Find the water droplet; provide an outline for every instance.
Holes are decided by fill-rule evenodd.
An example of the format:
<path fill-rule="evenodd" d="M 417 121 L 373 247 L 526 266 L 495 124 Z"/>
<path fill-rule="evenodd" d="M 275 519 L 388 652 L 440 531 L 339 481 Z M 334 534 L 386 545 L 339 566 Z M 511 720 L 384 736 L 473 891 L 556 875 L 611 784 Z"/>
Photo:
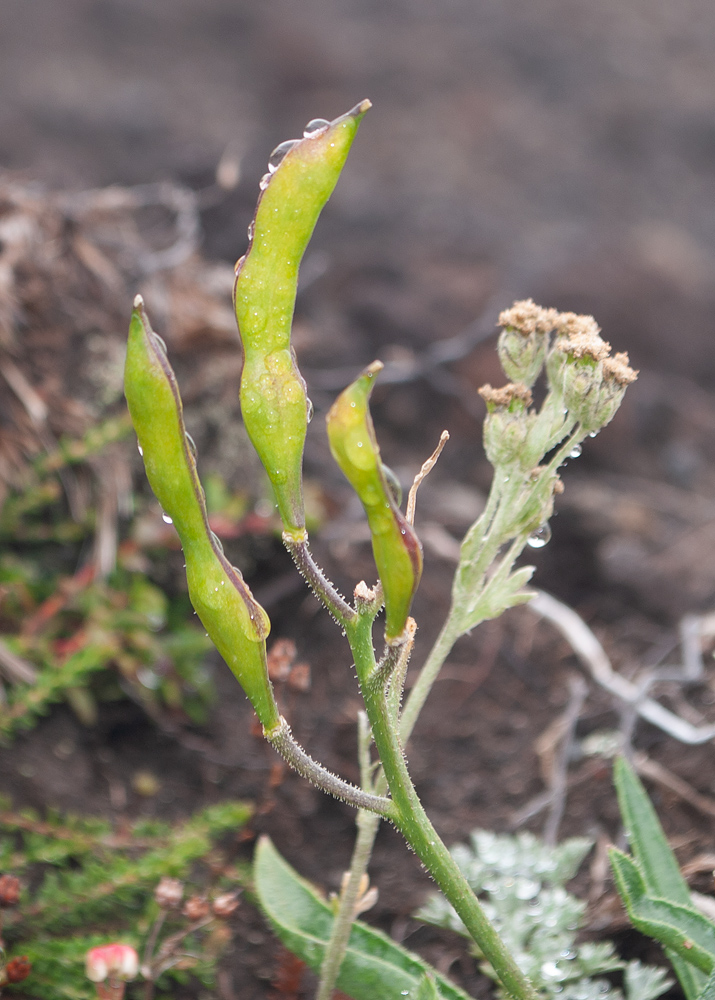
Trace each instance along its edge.
<path fill-rule="evenodd" d="M 597 435 L 598 431 L 595 430 L 589 433 L 589 438 L 595 438 Z"/>
<path fill-rule="evenodd" d="M 255 232 L 255 220 L 251 220 L 248 227 L 247 232 L 247 236 L 249 241 L 253 240 Z"/>
<path fill-rule="evenodd" d="M 173 524 L 173 520 L 166 512 L 162 512 L 162 520 L 167 524 Z"/>
<path fill-rule="evenodd" d="M 510 481 L 510 477 L 509 476 L 505 476 L 503 479 L 504 484 L 505 483 L 507 483 Z"/>
<path fill-rule="evenodd" d="M 217 535 L 211 530 L 211 538 L 216 547 L 221 554 L 225 553 L 224 552 L 223 546 L 221 541 Z"/>
<path fill-rule="evenodd" d="M 270 173 L 273 173 L 278 167 L 288 152 L 293 148 L 297 141 L 298 140 L 288 140 L 281 143 L 274 149 L 269 158 L 268 163 L 268 169 Z"/>
<path fill-rule="evenodd" d="M 582 453 L 582 447 L 580 443 L 576 443 L 573 447 L 569 453 L 569 458 L 574 459 L 580 457 Z"/>
<path fill-rule="evenodd" d="M 309 138 L 321 132 L 330 125 L 330 122 L 323 119 L 317 118 L 308 122 L 304 129 L 303 134 L 303 138 Z"/>
<path fill-rule="evenodd" d="M 551 540 L 551 529 L 548 522 L 536 529 L 531 533 L 527 540 L 527 544 L 532 548 L 536 549 L 544 547 Z"/>
<path fill-rule="evenodd" d="M 307 402 L 307 421 L 309 424 L 312 420 L 314 415 L 314 407 L 312 402 L 308 397 Z"/>
<path fill-rule="evenodd" d="M 271 178 L 271 173 L 269 172 L 263 175 L 259 183 L 259 188 L 262 192 L 267 188 L 270 182 Z"/>
<path fill-rule="evenodd" d="M 198 457 L 197 447 L 195 442 L 192 436 L 187 432 L 185 434 L 187 447 L 195 462 Z"/>
<path fill-rule="evenodd" d="M 140 683 L 146 688 L 151 690 L 155 690 L 159 688 L 161 683 L 161 679 L 151 668 L 141 667 L 136 672 L 136 676 Z"/>
<path fill-rule="evenodd" d="M 218 587 L 215 587 L 214 590 L 216 592 L 218 592 Z"/>
<path fill-rule="evenodd" d="M 137 446 L 139 454 L 143 457 L 144 452 L 142 446 L 138 442 Z"/>

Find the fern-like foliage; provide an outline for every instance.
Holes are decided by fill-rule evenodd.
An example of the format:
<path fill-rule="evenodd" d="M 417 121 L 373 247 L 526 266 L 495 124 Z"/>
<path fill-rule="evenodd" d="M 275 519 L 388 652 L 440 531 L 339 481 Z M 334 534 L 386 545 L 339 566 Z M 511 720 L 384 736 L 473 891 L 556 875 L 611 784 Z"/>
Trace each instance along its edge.
<path fill-rule="evenodd" d="M 586 905 L 563 887 L 575 874 L 592 844 L 585 838 L 572 838 L 553 848 L 528 832 L 512 836 L 477 830 L 472 833 L 470 845 L 455 845 L 452 854 L 474 890 L 482 897 L 485 910 L 522 969 L 536 986 L 544 1000 L 623 1000 L 624 992 L 627 1000 L 654 1000 L 672 985 L 664 969 L 642 965 L 639 961 L 624 962 L 618 957 L 611 942 L 577 942 L 577 934 L 583 922 Z M 444 897 L 434 894 L 416 915 L 420 920 L 469 936 L 460 919 Z M 623 969 L 623 990 L 614 986 L 603 975 Z M 482 961 L 482 971 L 495 978 L 489 965 Z"/>

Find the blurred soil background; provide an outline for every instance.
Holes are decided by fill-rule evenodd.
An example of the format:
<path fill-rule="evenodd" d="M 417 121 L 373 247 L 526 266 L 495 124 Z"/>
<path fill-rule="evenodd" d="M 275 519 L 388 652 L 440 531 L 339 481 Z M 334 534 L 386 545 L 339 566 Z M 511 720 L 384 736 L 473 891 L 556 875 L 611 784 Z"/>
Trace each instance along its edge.
<path fill-rule="evenodd" d="M 313 755 L 354 781 L 357 690 L 342 638 L 303 590 L 268 521 L 264 482 L 236 421 L 240 350 L 230 307 L 233 262 L 246 250 L 246 233 L 269 151 L 316 116 L 334 118 L 367 96 L 374 103 L 306 256 L 296 315 L 296 347 L 316 410 L 306 457 L 307 480 L 320 526 L 314 533 L 316 551 L 345 592 L 374 571 L 359 512 L 328 455 L 321 419 L 335 394 L 375 356 L 389 364 L 374 406 L 384 457 L 408 483 L 446 426 L 453 437 L 419 497 L 417 523 L 426 545 L 426 570 L 414 610 L 420 629 L 414 662 L 419 665 L 446 612 L 455 542 L 478 513 L 490 476 L 480 445 L 481 383 L 501 384 L 492 335 L 498 312 L 517 297 L 596 316 L 606 338 L 642 372 L 615 421 L 566 470 L 551 542 L 533 556 L 536 584 L 576 609 L 595 630 L 619 671 L 640 681 L 656 663 L 678 663 L 681 616 L 712 610 L 715 586 L 715 8 L 708 0 L 625 0 L 591 5 L 583 0 L 345 0 L 253 0 L 3 0 L 0 19 L 0 470 L 5 492 L 20 488 L 28 458 L 120 411 L 122 348 L 132 295 L 140 289 L 174 360 L 202 464 L 249 497 L 253 515 L 226 543 L 273 618 L 273 637 L 291 639 L 306 670 L 279 689 L 296 734 Z M 684 862 L 711 853 L 715 792 L 713 745 L 688 746 L 626 713 L 580 668 L 567 643 L 526 607 L 460 641 L 421 721 L 408 757 L 425 805 L 449 844 L 476 828 L 542 830 L 548 811 L 527 808 L 548 788 L 576 675 L 589 680 L 562 756 L 569 784 L 560 835 L 588 834 L 602 846 L 620 833 L 608 762 L 584 755 L 585 736 L 634 725 L 633 740 L 657 778 L 649 787 Z M 268 832 L 298 871 L 334 892 L 352 849 L 352 812 L 285 772 L 254 732 L 244 697 L 225 668 L 213 665 L 219 700 L 204 727 L 148 715 L 131 699 L 100 706 L 98 723 L 88 728 L 63 704 L 0 752 L 0 787 L 16 804 L 112 815 L 181 817 L 203 804 L 234 795 L 257 801 L 253 832 Z M 369 917 L 481 996 L 489 989 L 457 939 L 417 928 L 410 917 L 430 883 L 393 831 L 381 830 L 371 872 L 381 898 Z M 221 986 L 223 1000 L 273 997 L 280 950 L 260 917 L 243 904 Z M 73 497 L 79 504 L 105 501 L 106 525 L 123 537 L 122 497 L 146 492 L 134 445 L 125 441 L 92 467 L 93 485 Z M 708 672 L 696 685 L 661 684 L 650 691 L 695 726 L 715 720 L 715 679 Z M 592 897 L 594 933 L 622 928 L 597 851 L 582 889 Z M 172 549 L 157 582 L 180 578 L 180 553 Z M 155 794 L 140 795 L 134 775 L 148 771 L 156 777 Z M 170 546 L 171 533 L 156 515 L 144 526 Z M 69 571 L 101 558 L 99 541 Z"/>

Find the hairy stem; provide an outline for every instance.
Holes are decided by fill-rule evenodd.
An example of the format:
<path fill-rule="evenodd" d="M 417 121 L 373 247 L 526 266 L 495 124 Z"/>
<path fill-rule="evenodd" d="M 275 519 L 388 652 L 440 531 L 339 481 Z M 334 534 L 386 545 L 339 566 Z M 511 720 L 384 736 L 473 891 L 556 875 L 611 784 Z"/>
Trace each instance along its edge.
<path fill-rule="evenodd" d="M 279 726 L 269 731 L 264 730 L 265 737 L 290 766 L 302 776 L 328 793 L 343 800 L 359 809 L 364 809 L 390 819 L 394 819 L 395 809 L 390 799 L 370 793 L 341 779 L 313 760 L 295 740 L 288 724 L 282 716 Z"/>
<path fill-rule="evenodd" d="M 291 555 L 297 568 L 318 598 L 341 626 L 345 628 L 349 624 L 355 622 L 357 618 L 357 613 L 340 594 L 315 561 L 309 549 L 307 535 L 302 539 L 298 540 L 289 533 L 284 531 L 283 542 Z"/>
<path fill-rule="evenodd" d="M 391 723 L 384 690 L 368 683 L 375 669 L 370 620 L 364 620 L 348 632 L 370 724 L 392 799 L 393 812 L 392 821 L 424 864 L 460 917 L 468 931 L 494 969 L 506 991 L 517 1000 L 536 1000 L 536 991 L 519 968 L 484 912 L 482 907 L 455 861 L 437 833 L 422 806 L 408 772 L 400 740 Z"/>
<path fill-rule="evenodd" d="M 325 951 L 320 974 L 320 981 L 315 1000 L 331 1000 L 349 940 L 356 907 L 366 869 L 370 859 L 380 819 L 379 815 L 359 809 L 356 821 L 357 835 L 346 885 L 340 895 L 338 908 L 334 919 L 330 938 Z M 362 787 L 366 790 L 372 790 L 369 749 L 372 738 L 367 716 L 360 712 L 358 727 L 358 744 Z"/>

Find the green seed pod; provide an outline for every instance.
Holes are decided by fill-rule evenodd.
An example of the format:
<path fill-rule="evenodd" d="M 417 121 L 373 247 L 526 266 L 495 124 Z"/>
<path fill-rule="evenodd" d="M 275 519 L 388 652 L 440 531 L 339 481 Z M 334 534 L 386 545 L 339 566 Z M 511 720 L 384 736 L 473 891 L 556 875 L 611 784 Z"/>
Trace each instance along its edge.
<path fill-rule="evenodd" d="M 227 561 L 218 540 L 209 528 L 203 490 L 198 477 L 192 442 L 187 438 L 178 386 L 162 342 L 151 329 L 141 297 L 137 295 L 130 325 L 125 372 L 125 393 L 150 485 L 165 513 L 174 523 L 184 550 L 190 599 L 209 636 L 241 684 L 264 727 L 269 730 L 278 726 L 280 718 L 267 672 L 265 640 L 270 630 L 270 621 L 262 607 L 256 602 L 238 570 Z"/>
<path fill-rule="evenodd" d="M 301 140 L 283 143 L 274 151 L 261 184 L 261 193 L 249 232 L 250 242 L 246 255 L 237 263 L 234 295 L 236 315 L 244 353 L 240 397 L 245 427 L 270 479 L 286 532 L 299 539 L 305 536 L 305 519 L 302 492 L 302 460 L 310 404 L 289 343 L 300 262 L 320 213 L 334 189 L 362 117 L 371 105 L 365 100 L 352 111 L 330 123 L 317 120 L 308 125 Z"/>
<path fill-rule="evenodd" d="M 375 361 L 339 396 L 327 415 L 327 427 L 331 451 L 337 463 L 357 494 L 366 512 L 371 533 L 374 557 L 383 587 L 386 612 L 386 638 L 389 643 L 401 637 L 405 626 L 413 597 L 419 583 L 422 570 L 422 549 L 416 534 L 397 506 L 382 463 L 368 404 L 375 377 L 384 365 Z"/>

